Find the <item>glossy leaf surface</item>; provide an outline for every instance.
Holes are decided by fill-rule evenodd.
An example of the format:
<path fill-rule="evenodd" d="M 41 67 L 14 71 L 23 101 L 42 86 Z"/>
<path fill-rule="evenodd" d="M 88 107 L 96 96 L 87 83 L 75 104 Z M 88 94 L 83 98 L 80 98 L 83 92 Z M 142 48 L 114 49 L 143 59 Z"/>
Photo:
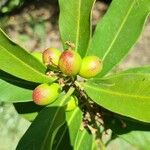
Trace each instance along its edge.
<path fill-rule="evenodd" d="M 150 66 L 140 66 L 142 67 L 131 68 L 122 72 L 123 73 L 146 73 L 150 74 Z"/>
<path fill-rule="evenodd" d="M 87 52 L 87 55 L 96 55 L 100 57 L 103 61 L 104 65 L 104 67 L 102 71 L 97 77 L 101 77 L 105 75 L 116 65 L 124 58 L 131 48 L 135 43 L 139 37 L 143 28 L 145 21 L 150 11 L 150 1 L 148 0 L 126 0 L 122 1 L 118 0 L 113 0 L 106 14 L 103 19 L 99 22 L 96 28 L 94 35 Z"/>
<path fill-rule="evenodd" d="M 61 126 L 66 124 L 67 126 L 63 132 L 63 133 L 59 139 L 63 139 L 62 138 L 60 138 L 64 136 L 62 135 L 67 133 L 68 136 L 70 141 L 70 133 L 68 133 L 68 124 L 72 124 L 74 128 L 76 130 L 80 127 L 81 119 L 82 116 L 81 113 L 78 108 L 71 112 L 74 112 L 72 113 L 65 113 L 65 108 L 63 105 L 66 101 L 68 97 L 69 97 L 73 90 L 69 90 L 67 94 L 66 95 L 61 97 L 55 102 L 49 106 L 43 109 L 36 118 L 31 125 L 25 134 L 22 138 L 18 145 L 17 149 L 31 149 L 43 150 L 48 149 L 46 150 L 51 150 L 53 145 L 55 141 L 54 140 L 57 133 Z M 77 119 L 76 122 L 76 124 L 73 124 L 73 122 L 75 118 Z M 74 130 L 71 130 L 71 131 L 74 136 Z M 69 146 L 69 144 L 67 141 L 67 145 Z M 72 142 L 74 141 L 73 139 Z M 57 142 L 56 145 L 58 142 L 57 140 Z"/>
<path fill-rule="evenodd" d="M 87 82 L 84 86 L 87 93 L 90 97 L 94 101 L 101 106 L 113 112 L 129 117 L 145 122 L 150 122 L 150 110 L 149 112 L 150 104 L 150 91 L 149 93 L 150 85 L 150 75 L 148 74 L 137 74 L 133 73 L 133 74 L 129 73 L 125 73 L 125 74 L 118 75 L 106 78 L 107 79 L 94 80 Z"/>
<path fill-rule="evenodd" d="M 52 82 L 56 79 L 55 78 L 51 78 L 45 75 L 46 68 L 38 60 L 32 56 L 26 51 L 21 47 L 15 43 L 10 40 L 0 28 L 0 65 L 0 69 L 10 74 L 22 79 L 34 82 L 42 83 L 45 82 Z"/>
<path fill-rule="evenodd" d="M 51 143 L 53 132 L 62 125 L 64 124 L 65 120 L 65 115 L 64 110 L 62 107 L 56 108 L 58 107 L 46 107 L 46 108 L 42 110 L 33 122 L 29 128 L 20 141 L 17 147 L 17 150 L 24 150 L 28 149 L 32 150 L 36 149 L 37 150 L 46 150 L 44 149 L 50 150 L 51 148 Z"/>
<path fill-rule="evenodd" d="M 106 119 L 105 117 L 105 122 L 108 128 L 111 128 L 113 132 L 113 139 L 115 138 L 115 139 L 117 138 L 122 139 L 129 143 L 132 147 L 136 149 L 147 150 L 149 149 L 150 137 L 150 124 L 148 123 L 144 123 L 134 120 L 128 118 L 120 117 L 115 118 L 115 120 L 112 116 Z M 123 146 L 122 149 L 124 150 Z M 116 136 L 116 138 L 114 137 Z"/>
<path fill-rule="evenodd" d="M 61 35 L 62 41 L 63 41 L 64 49 L 66 49 L 65 44 L 66 41 L 69 41 L 75 44 L 75 51 L 78 51 L 81 56 L 84 56 L 86 52 L 91 36 L 91 11 L 95 0 L 59 0 L 60 11 L 59 22 L 59 27 Z"/>
<path fill-rule="evenodd" d="M 10 103 L 16 102 L 31 101 L 32 97 L 32 90 L 30 90 L 16 86 L 5 81 L 0 79 L 0 102 L 12 102 Z"/>

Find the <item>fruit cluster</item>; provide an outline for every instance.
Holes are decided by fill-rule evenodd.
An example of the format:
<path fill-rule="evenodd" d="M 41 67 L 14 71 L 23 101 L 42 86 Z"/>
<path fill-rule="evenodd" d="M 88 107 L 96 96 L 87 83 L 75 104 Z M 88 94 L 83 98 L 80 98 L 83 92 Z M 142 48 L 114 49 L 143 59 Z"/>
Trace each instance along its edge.
<path fill-rule="evenodd" d="M 47 48 L 42 54 L 34 52 L 33 55 L 47 66 L 48 69 L 54 71 L 52 72 L 56 72 L 56 71 L 62 74 L 66 77 L 74 77 L 77 75 L 78 75 L 83 78 L 87 78 L 85 79 L 91 78 L 97 75 L 102 69 L 102 61 L 96 56 L 86 56 L 82 59 L 80 55 L 76 52 L 70 49 L 67 50 L 61 53 L 58 49 L 54 48 Z M 33 92 L 33 100 L 36 104 L 41 105 L 47 105 L 55 101 L 58 97 L 61 92 L 62 87 L 61 84 L 57 83 L 54 83 L 50 85 L 45 83 L 44 83 L 35 88 Z M 73 95 L 72 97 L 71 95 L 68 103 L 66 106 L 66 110 L 69 111 L 75 108 L 77 104 L 77 97 Z"/>

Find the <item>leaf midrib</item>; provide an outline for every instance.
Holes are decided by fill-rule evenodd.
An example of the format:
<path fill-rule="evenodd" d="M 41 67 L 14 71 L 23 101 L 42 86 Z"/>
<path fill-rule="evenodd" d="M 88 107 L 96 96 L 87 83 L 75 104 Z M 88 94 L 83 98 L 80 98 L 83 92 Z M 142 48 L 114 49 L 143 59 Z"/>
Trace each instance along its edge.
<path fill-rule="evenodd" d="M 103 62 L 104 60 L 107 56 L 108 54 L 111 50 L 111 49 L 113 46 L 119 35 L 122 30 L 123 27 L 127 20 L 129 15 L 130 15 L 130 13 L 132 10 L 134 6 L 136 0 L 132 0 L 134 1 L 131 3 L 131 6 L 127 12 L 119 28 L 118 29 L 118 30 L 115 36 L 114 37 L 114 38 L 111 43 L 107 50 L 106 51 L 106 52 L 102 58 Z"/>
<path fill-rule="evenodd" d="M 101 92 L 107 93 L 111 95 L 115 95 L 123 97 L 130 97 L 140 99 L 146 99 L 150 100 L 150 95 L 149 97 L 147 96 L 131 95 L 133 94 L 121 93 L 122 92 L 118 93 L 120 92 L 115 92 L 111 90 L 106 90 L 101 88 L 100 90 L 100 88 L 98 89 L 95 87 L 89 85 L 85 85 L 88 87 L 94 90 Z"/>
<path fill-rule="evenodd" d="M 76 150 L 78 150 L 81 144 L 83 139 L 86 134 L 87 131 L 84 129 L 85 130 L 81 132 L 83 132 L 81 137 L 80 138 L 80 139 L 77 145 Z M 75 145 L 76 145 L 77 139 L 76 137 Z M 92 136 L 92 135 L 91 134 L 91 136 Z"/>
<path fill-rule="evenodd" d="M 45 145 L 50 132 L 53 124 L 55 122 L 55 118 L 56 118 L 59 111 L 59 108 L 58 108 L 54 116 L 52 122 L 51 120 L 51 125 L 49 129 L 48 127 L 48 130 L 43 142 L 41 149 L 41 150 L 45 150 Z M 60 107 L 62 105 L 65 100 L 65 97 L 60 104 Z"/>
<path fill-rule="evenodd" d="M 75 115 L 78 110 L 78 108 L 76 108 L 76 111 L 75 109 L 71 117 L 70 116 L 70 120 L 68 122 L 68 126 L 69 126 L 73 119 Z M 65 127 L 64 132 L 62 134 L 62 136 L 61 136 L 59 141 L 55 149 L 56 150 L 57 150 L 60 143 L 67 129 L 67 127 Z"/>
<path fill-rule="evenodd" d="M 51 78 L 51 79 L 46 76 L 40 72 L 35 69 L 31 67 L 23 61 L 22 61 L 17 57 L 8 51 L 7 50 L 7 49 L 2 46 L 0 46 L 5 52 L 6 50 L 6 54 L 7 53 L 12 56 L 12 57 L 20 62 L 22 63 L 20 64 L 22 64 L 34 72 L 38 74 L 48 80 L 54 80 L 54 78 Z"/>
<path fill-rule="evenodd" d="M 54 124 L 55 118 L 56 118 L 59 111 L 59 108 L 58 108 L 54 116 L 52 122 L 51 120 L 51 125 L 49 129 L 48 127 L 47 133 L 45 137 L 42 145 L 41 150 L 45 150 L 45 147 L 46 141 L 51 130 L 52 126 L 53 122 Z M 71 95 L 74 90 L 75 89 L 69 89 L 69 90 L 65 96 L 63 98 L 60 104 L 60 107 L 64 104 L 66 100 L 70 95 L 70 93 Z"/>
<path fill-rule="evenodd" d="M 79 14 L 77 17 L 77 33 L 76 36 L 77 34 L 76 38 L 75 49 L 76 52 L 78 50 L 78 46 L 80 33 L 80 26 L 81 14 L 80 15 L 81 11 L 81 1 L 83 0 L 79 0 L 78 14 Z"/>

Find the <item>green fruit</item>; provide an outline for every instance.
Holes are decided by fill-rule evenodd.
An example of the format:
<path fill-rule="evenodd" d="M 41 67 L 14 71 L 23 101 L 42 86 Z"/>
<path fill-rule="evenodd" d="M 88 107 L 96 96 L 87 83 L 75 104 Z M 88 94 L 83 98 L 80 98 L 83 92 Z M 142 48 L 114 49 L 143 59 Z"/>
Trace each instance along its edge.
<path fill-rule="evenodd" d="M 61 54 L 61 53 L 58 49 L 54 48 L 50 48 L 46 49 L 43 53 L 43 61 L 45 65 L 49 65 L 55 67 L 59 66 L 58 65 L 59 58 Z"/>
<path fill-rule="evenodd" d="M 36 87 L 33 91 L 32 97 L 34 102 L 38 105 L 47 105 L 55 101 L 59 95 L 61 91 L 61 88 L 59 84 L 55 83 L 54 83 L 50 85 L 49 85 L 45 83 L 43 84 L 42 84 Z"/>
<path fill-rule="evenodd" d="M 69 76 L 73 76 L 77 74 L 79 73 L 77 72 L 79 72 L 82 60 L 79 54 L 76 52 L 72 50 L 67 50 L 63 52 L 60 57 L 59 62 L 59 67 L 61 71 L 65 74 Z"/>
<path fill-rule="evenodd" d="M 40 52 L 35 51 L 31 53 L 34 57 L 42 63 L 43 63 L 42 57 L 42 53 Z"/>
<path fill-rule="evenodd" d="M 71 96 L 69 99 L 69 101 L 66 106 L 66 111 L 69 111 L 74 110 L 77 106 L 77 97 L 75 96 Z"/>
<path fill-rule="evenodd" d="M 87 56 L 83 58 L 81 66 L 79 73 L 80 76 L 84 78 L 90 78 L 95 76 L 99 73 L 101 72 L 102 68 L 103 67 L 102 62 L 99 58 L 100 57 L 94 56 Z"/>

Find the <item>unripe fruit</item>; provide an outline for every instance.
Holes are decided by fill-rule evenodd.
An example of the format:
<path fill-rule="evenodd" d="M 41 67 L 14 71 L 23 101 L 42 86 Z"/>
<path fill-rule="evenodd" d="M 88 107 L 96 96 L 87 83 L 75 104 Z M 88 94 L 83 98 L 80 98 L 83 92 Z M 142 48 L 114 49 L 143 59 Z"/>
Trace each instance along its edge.
<path fill-rule="evenodd" d="M 31 53 L 32 55 L 33 56 L 42 63 L 43 63 L 42 57 L 42 53 L 40 52 L 35 51 Z"/>
<path fill-rule="evenodd" d="M 58 49 L 54 48 L 50 48 L 46 49 L 43 53 L 43 61 L 45 65 L 49 65 L 55 67 L 59 66 L 58 65 L 59 58 L 61 54 L 61 53 Z"/>
<path fill-rule="evenodd" d="M 33 90 L 33 94 L 32 97 L 34 102 L 38 105 L 47 105 L 55 101 L 56 99 L 59 95 L 61 91 L 61 88 L 59 84 L 55 83 L 54 83 L 50 85 L 49 85 L 45 83 L 43 84 L 42 84 L 38 86 Z"/>
<path fill-rule="evenodd" d="M 74 110 L 77 106 L 77 97 L 75 96 L 71 96 L 69 99 L 69 101 L 66 106 L 66 111 L 69 111 Z"/>
<path fill-rule="evenodd" d="M 73 76 L 77 74 L 79 73 L 77 72 L 79 72 L 82 60 L 79 54 L 76 52 L 72 50 L 67 50 L 63 52 L 60 57 L 59 62 L 59 67 L 61 71 L 65 74 L 69 76 Z"/>
<path fill-rule="evenodd" d="M 84 78 L 90 78 L 95 76 L 99 73 L 101 72 L 102 68 L 103 67 L 102 62 L 99 58 L 100 57 L 94 56 L 87 56 L 83 58 L 81 66 L 79 73 L 80 76 Z"/>

